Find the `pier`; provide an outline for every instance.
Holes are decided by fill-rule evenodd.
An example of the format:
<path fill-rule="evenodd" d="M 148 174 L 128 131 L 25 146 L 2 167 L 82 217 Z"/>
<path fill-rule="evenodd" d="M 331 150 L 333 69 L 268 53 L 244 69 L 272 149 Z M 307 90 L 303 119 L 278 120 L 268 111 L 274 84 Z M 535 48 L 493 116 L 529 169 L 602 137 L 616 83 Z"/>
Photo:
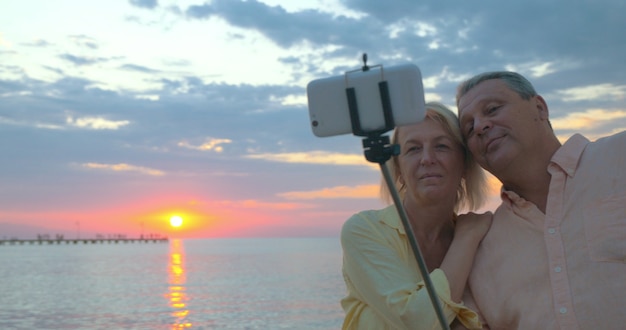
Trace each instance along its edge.
<path fill-rule="evenodd" d="M 132 244 L 155 243 L 166 243 L 169 241 L 167 237 L 158 237 L 156 238 L 95 238 L 73 239 L 0 239 L 0 246 L 5 245 L 73 245 L 84 244 L 82 245 L 91 244 Z"/>

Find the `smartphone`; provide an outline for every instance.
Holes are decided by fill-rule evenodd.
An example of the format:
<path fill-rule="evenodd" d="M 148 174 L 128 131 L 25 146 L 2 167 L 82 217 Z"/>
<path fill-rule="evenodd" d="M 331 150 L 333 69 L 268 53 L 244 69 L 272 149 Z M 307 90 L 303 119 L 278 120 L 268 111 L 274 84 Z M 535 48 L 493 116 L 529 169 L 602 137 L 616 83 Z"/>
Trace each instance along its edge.
<path fill-rule="evenodd" d="M 386 125 L 379 86 L 379 82 L 386 81 L 387 83 L 394 125 L 399 126 L 417 123 L 423 119 L 425 114 L 425 106 L 424 93 L 421 72 L 415 64 L 403 64 L 389 67 L 373 66 L 368 71 L 358 70 L 348 72 L 343 75 L 313 80 L 307 86 L 307 93 L 309 113 L 311 127 L 315 136 L 324 137 L 353 133 L 350 113 L 346 88 L 354 88 L 361 129 L 365 131 L 375 131 L 384 129 Z"/>

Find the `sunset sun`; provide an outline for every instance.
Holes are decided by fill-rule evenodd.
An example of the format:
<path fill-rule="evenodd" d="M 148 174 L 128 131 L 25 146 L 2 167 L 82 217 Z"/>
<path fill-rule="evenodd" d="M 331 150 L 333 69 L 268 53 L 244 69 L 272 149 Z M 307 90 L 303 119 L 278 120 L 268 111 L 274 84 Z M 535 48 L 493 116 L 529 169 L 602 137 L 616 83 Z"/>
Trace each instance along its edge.
<path fill-rule="evenodd" d="M 170 218 L 170 225 L 173 227 L 179 227 L 183 224 L 183 220 L 182 217 L 178 216 L 179 215 L 175 215 Z"/>

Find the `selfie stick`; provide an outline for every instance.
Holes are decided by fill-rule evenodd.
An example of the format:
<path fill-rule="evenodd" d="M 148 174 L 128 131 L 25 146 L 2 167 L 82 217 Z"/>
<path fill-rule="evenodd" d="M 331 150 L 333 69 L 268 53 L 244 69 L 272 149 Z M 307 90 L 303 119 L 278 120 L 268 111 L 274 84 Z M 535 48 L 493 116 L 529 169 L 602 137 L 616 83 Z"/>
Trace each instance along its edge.
<path fill-rule="evenodd" d="M 391 157 L 400 154 L 400 146 L 396 144 L 390 144 L 389 136 L 382 134 L 393 129 L 395 125 L 393 118 L 388 86 L 387 82 L 383 79 L 378 83 L 385 123 L 385 127 L 378 130 L 368 131 L 364 131 L 361 126 L 358 109 L 355 87 L 346 87 L 346 90 L 353 134 L 357 136 L 364 136 L 363 143 L 365 157 L 368 161 L 378 163 L 380 167 L 401 219 L 407 236 L 417 261 L 419 268 L 432 303 L 442 328 L 448 330 L 450 329 L 437 296 L 421 252 L 402 202 L 391 177 L 389 170 L 386 163 Z M 367 64 L 367 54 L 363 54 L 363 66 L 361 70 L 350 71 L 346 73 L 346 83 L 348 79 L 347 75 L 351 72 L 361 71 L 367 71 L 371 69 Z M 375 67 L 380 67 L 381 73 L 381 78 L 384 78 L 382 65 L 376 65 Z"/>

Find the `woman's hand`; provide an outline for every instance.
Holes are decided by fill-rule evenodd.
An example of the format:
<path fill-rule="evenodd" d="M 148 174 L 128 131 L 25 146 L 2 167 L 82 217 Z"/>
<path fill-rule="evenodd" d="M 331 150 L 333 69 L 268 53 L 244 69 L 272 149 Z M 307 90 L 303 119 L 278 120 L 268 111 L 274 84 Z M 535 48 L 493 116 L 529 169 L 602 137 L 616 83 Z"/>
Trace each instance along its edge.
<path fill-rule="evenodd" d="M 488 231 L 491 225 L 493 218 L 492 212 L 488 212 L 481 214 L 477 214 L 472 212 L 468 212 L 470 213 L 459 215 L 457 219 L 455 230 L 455 237 L 461 236 L 465 237 L 468 236 L 479 241 L 482 240 Z"/>

